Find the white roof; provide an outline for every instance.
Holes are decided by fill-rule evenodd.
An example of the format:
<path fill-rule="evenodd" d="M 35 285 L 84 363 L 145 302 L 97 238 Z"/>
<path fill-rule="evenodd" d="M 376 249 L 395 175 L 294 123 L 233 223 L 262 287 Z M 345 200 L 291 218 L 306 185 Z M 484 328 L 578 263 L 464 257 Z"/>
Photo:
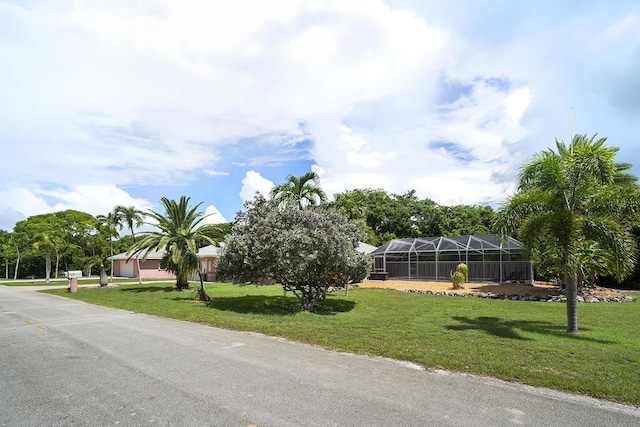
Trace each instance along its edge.
<path fill-rule="evenodd" d="M 217 256 L 217 246 L 209 245 L 198 249 L 198 257 L 213 257 Z M 161 259 L 164 255 L 166 251 L 151 250 L 145 258 L 149 260 L 157 259 Z M 130 253 L 126 252 L 119 254 L 115 255 L 111 258 L 114 260 L 127 260 L 131 255 Z M 142 259 L 143 252 L 131 257 L 133 259 L 137 258 Z M 110 261 L 111 257 L 108 258 Z"/>
<path fill-rule="evenodd" d="M 377 247 L 367 244 L 363 242 L 359 242 L 359 244 L 357 250 L 357 251 L 365 254 L 369 254 L 376 250 L 378 248 Z"/>

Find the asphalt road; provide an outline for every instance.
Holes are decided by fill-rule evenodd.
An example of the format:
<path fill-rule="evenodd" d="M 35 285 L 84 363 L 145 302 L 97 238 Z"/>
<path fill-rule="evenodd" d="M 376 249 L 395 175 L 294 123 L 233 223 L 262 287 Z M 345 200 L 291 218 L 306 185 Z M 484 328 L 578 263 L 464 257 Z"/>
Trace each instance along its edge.
<path fill-rule="evenodd" d="M 640 409 L 562 393 L 467 375 L 425 370 L 395 361 L 333 352 L 257 334 L 229 331 L 196 324 L 101 307 L 35 292 L 25 288 L 0 286 L 0 426 L 183 426 L 513 426 L 640 426 Z"/>

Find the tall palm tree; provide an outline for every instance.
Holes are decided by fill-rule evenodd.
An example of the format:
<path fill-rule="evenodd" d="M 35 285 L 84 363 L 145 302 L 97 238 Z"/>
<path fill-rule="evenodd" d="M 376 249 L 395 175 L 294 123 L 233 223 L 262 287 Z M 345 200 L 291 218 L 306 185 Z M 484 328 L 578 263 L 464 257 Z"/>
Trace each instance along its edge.
<path fill-rule="evenodd" d="M 96 228 L 99 232 L 102 227 L 104 227 L 107 229 L 109 241 L 111 262 L 110 276 L 110 280 L 113 281 L 114 264 L 113 255 L 113 238 L 118 236 L 117 228 L 120 226 L 120 218 L 112 212 L 110 212 L 106 215 L 96 215 Z"/>
<path fill-rule="evenodd" d="M 132 238 L 134 246 L 136 242 L 136 236 L 134 228 L 138 227 L 144 223 L 144 214 L 134 206 L 127 207 L 122 205 L 117 205 L 114 209 L 114 214 L 118 219 L 121 231 L 125 225 L 129 228 Z M 139 257 L 136 257 L 136 261 L 138 272 L 138 281 L 140 284 L 142 280 L 141 277 Z"/>
<path fill-rule="evenodd" d="M 158 230 L 141 233 L 141 237 L 134 245 L 130 258 L 142 254 L 143 261 L 152 250 L 162 251 L 166 253 L 162 259 L 163 265 L 176 275 L 176 286 L 179 290 L 188 288 L 188 276 L 197 272 L 200 279 L 200 300 L 206 300 L 210 299 L 205 292 L 202 267 L 197 255 L 199 248 L 209 244 L 217 245 L 223 237 L 217 225 L 201 223 L 208 216 L 197 210 L 202 203 L 198 203 L 194 206 L 189 206 L 190 198 L 182 196 L 178 202 L 163 197 L 160 201 L 165 210 L 164 214 L 151 210 L 147 215 L 154 221 L 153 226 Z"/>
<path fill-rule="evenodd" d="M 300 209 L 307 205 L 314 206 L 320 202 L 324 202 L 328 199 L 319 184 L 319 178 L 315 171 L 310 171 L 298 177 L 291 174 L 287 176 L 287 181 L 275 187 L 271 192 L 272 198 L 282 201 L 295 201 Z"/>
<path fill-rule="evenodd" d="M 619 148 L 604 145 L 607 138 L 596 139 L 596 135 L 590 138 L 585 135 L 575 135 L 569 144 L 556 141 L 556 150 L 548 149 L 535 155 L 521 167 L 518 179 L 518 193 L 508 198 L 499 211 L 495 228 L 505 237 L 516 232 L 527 249 L 555 247 L 559 254 L 556 269 L 563 274 L 567 300 L 567 332 L 578 333 L 577 314 L 577 274 L 582 271 L 580 257 L 584 252 L 581 241 L 597 242 L 599 249 L 607 253 L 612 262 L 607 267 L 608 273 L 615 275 L 619 280 L 631 273 L 635 262 L 636 242 L 630 228 L 639 220 L 640 193 L 635 177 L 625 172 L 631 165 L 615 162 L 615 155 Z"/>

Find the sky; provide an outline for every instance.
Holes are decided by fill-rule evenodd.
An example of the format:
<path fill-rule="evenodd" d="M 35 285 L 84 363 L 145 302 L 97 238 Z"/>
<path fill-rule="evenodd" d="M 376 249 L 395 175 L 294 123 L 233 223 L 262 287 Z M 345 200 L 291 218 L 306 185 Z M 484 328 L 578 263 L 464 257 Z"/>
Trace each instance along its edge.
<path fill-rule="evenodd" d="M 177 199 L 184 194 L 209 215 L 208 222 L 229 222 L 258 191 L 266 194 L 289 175 L 315 170 L 327 195 L 358 188 L 379 188 L 398 195 L 414 189 L 417 195 L 445 205 L 472 204 L 497 206 L 512 193 L 519 166 L 532 155 L 576 134 L 598 135 L 620 149 L 617 160 L 634 164 L 631 172 L 640 176 L 640 1 L 541 0 L 531 1 L 320 0 L 304 1 L 115 0 L 111 1 L 29 0 L 0 0 L 0 228 L 8 230 L 25 217 L 68 209 L 106 215 L 116 204 L 160 211 L 159 198 Z"/>

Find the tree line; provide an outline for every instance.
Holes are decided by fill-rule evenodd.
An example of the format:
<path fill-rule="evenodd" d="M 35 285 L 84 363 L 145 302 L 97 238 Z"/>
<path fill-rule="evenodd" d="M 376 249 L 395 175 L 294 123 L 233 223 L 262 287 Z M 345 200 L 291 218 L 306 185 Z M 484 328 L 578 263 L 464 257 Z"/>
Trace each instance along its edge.
<path fill-rule="evenodd" d="M 15 279 L 32 277 L 59 278 L 62 271 L 81 270 L 88 276 L 106 266 L 107 256 L 126 251 L 135 240 L 135 227 L 141 225 L 144 217 L 143 213 L 133 207 L 116 206 L 113 211 L 104 215 L 94 216 L 88 213 L 75 210 L 68 210 L 31 216 L 24 220 L 17 222 L 11 232 L 0 230 L 0 253 L 2 277 Z M 127 229 L 131 230 L 131 234 L 124 233 Z"/>
<path fill-rule="evenodd" d="M 111 273 L 111 266 L 107 259 L 110 255 L 127 252 L 136 241 L 135 229 L 142 224 L 149 213 L 140 211 L 134 207 L 116 206 L 113 211 L 97 216 L 74 210 L 68 210 L 32 216 L 15 224 L 12 233 L 0 229 L 0 276 L 8 279 L 34 277 L 60 277 L 62 271 L 83 270 L 85 275 L 97 274 L 102 266 Z M 287 181 L 274 189 L 273 196 L 279 199 L 294 197 L 299 206 L 319 205 L 325 208 L 336 208 L 346 214 L 349 219 L 361 223 L 365 232 L 364 241 L 375 246 L 379 246 L 394 238 L 482 233 L 491 233 L 491 225 L 495 218 L 493 207 L 468 205 L 450 206 L 439 205 L 428 199 L 420 200 L 413 190 L 402 195 L 390 194 L 380 189 L 358 189 L 336 194 L 334 200 L 328 201 L 318 184 L 318 178 L 312 171 L 298 177 L 290 176 Z M 223 235 L 230 232 L 231 223 L 221 225 Z"/>
<path fill-rule="evenodd" d="M 422 199 L 418 198 L 414 189 L 403 194 L 390 194 L 380 189 L 357 189 L 335 194 L 335 200 L 327 204 L 334 206 L 346 213 L 349 218 L 364 223 L 366 234 L 366 243 L 376 246 L 380 246 L 395 238 L 434 237 L 492 233 L 494 223 L 496 219 L 496 213 L 491 206 L 471 205 L 458 205 L 452 206 L 440 205 L 428 198 Z"/>

